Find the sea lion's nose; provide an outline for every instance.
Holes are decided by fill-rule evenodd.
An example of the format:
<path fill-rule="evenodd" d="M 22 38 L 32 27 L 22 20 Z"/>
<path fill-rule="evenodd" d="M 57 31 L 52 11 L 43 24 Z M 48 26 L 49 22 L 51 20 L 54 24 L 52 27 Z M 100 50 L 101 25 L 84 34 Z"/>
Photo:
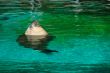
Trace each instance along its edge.
<path fill-rule="evenodd" d="M 34 27 L 39 27 L 40 26 L 38 22 L 39 21 L 33 21 L 33 23 L 32 23 Z"/>

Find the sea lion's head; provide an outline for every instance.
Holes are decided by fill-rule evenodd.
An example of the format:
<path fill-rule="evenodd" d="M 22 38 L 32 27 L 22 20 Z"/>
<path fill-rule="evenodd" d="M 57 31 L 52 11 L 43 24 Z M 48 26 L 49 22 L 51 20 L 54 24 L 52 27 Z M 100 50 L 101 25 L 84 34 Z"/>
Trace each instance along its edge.
<path fill-rule="evenodd" d="M 53 40 L 54 37 L 53 36 L 49 36 L 47 31 L 41 26 L 40 26 L 38 21 L 33 21 L 32 23 L 27 29 L 24 34 L 18 37 L 17 42 L 19 42 L 19 44 L 23 46 L 28 48 L 32 48 L 36 50 L 39 50 L 45 53 L 58 52 L 54 50 L 49 50 L 47 47 L 49 42 Z"/>

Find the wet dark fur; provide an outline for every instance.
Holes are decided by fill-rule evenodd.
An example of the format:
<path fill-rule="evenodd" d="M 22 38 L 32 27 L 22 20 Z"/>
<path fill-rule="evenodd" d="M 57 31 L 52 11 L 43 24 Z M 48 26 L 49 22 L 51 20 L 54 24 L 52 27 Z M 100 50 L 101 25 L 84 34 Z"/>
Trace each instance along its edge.
<path fill-rule="evenodd" d="M 36 41 L 35 44 L 36 45 L 32 45 L 30 41 L 29 42 L 26 36 L 27 35 L 22 34 L 24 35 L 20 35 L 17 39 L 16 41 L 20 44 L 19 45 L 23 46 L 27 48 L 33 48 L 35 50 L 40 50 L 41 52 L 46 53 L 48 54 L 54 52 L 58 52 L 55 50 L 51 50 L 47 49 L 48 43 L 54 39 L 56 37 L 52 36 L 46 36 L 45 38 L 41 39 L 38 40 L 40 41 Z M 37 36 L 36 37 L 37 39 Z"/>

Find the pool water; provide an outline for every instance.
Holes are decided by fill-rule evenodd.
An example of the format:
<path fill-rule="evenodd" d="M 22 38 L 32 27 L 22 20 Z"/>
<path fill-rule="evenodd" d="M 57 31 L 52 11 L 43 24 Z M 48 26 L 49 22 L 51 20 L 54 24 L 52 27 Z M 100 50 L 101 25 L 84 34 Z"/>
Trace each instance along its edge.
<path fill-rule="evenodd" d="M 1 8 L 0 19 L 0 73 L 110 73 L 110 24 L 110 15 L 107 13 L 94 13 L 96 14 L 88 13 L 67 13 L 69 14 L 61 13 L 54 13 L 42 11 L 38 11 L 24 10 L 19 9 L 9 10 L 6 11 Z M 43 28 L 48 31 L 49 34 L 55 36 L 56 38 L 50 42 L 49 42 L 47 47 L 52 50 L 56 50 L 59 51 L 51 54 L 47 54 L 43 53 L 38 50 L 34 50 L 31 48 L 26 48 L 22 46 L 20 46 L 16 40 L 19 36 L 19 35 L 23 34 L 28 27 L 32 22 L 34 20 L 38 20 Z"/>

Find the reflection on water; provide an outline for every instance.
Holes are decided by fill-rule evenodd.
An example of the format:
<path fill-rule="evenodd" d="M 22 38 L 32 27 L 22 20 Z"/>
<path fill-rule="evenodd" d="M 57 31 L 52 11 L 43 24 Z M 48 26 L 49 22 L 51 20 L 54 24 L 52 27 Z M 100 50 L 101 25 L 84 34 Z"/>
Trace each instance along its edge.
<path fill-rule="evenodd" d="M 23 7 L 19 8 L 7 7 L 9 8 L 0 8 L 0 59 L 0 72 L 3 73 L 110 73 L 110 32 L 109 34 L 110 28 L 110 17 L 109 13 L 105 11 L 99 12 L 93 13 L 95 14 L 89 13 L 80 13 L 76 15 L 73 13 L 67 14 L 61 13 L 63 14 L 45 12 L 41 11 L 31 11 L 31 7 L 30 5 L 30 9 L 23 9 Z M 37 40 L 39 41 L 31 42 L 27 41 L 26 36 L 22 35 L 33 20 L 38 20 L 41 24 L 41 26 L 47 30 L 49 34 L 56 36 L 57 37 L 53 40 L 43 41 L 44 42 Z M 45 48 L 51 50 L 57 50 L 58 52 L 51 55 L 47 55 L 38 51 L 39 50 L 44 50 Z M 25 40 L 23 41 L 19 40 L 19 43 L 24 46 L 19 46 L 17 41 L 16 43 L 16 39 L 21 35 L 26 38 L 24 38 Z M 38 50 L 33 50 L 32 47 L 36 47 L 36 46 L 40 48 L 34 48 Z M 32 20 L 32 15 L 35 16 Z M 35 36 L 31 36 L 32 39 Z M 41 45 L 39 47 L 38 43 L 39 44 Z M 30 48 L 25 48 L 25 47 L 29 47 Z"/>
<path fill-rule="evenodd" d="M 52 50 L 47 49 L 48 43 L 54 39 L 54 37 L 52 36 L 45 36 L 47 37 L 43 36 L 39 36 L 29 35 L 22 35 L 18 37 L 17 42 L 21 45 L 22 45 L 27 48 L 32 48 L 36 50 L 40 50 L 40 51 L 48 54 L 53 52 L 57 52 L 58 51 Z"/>

